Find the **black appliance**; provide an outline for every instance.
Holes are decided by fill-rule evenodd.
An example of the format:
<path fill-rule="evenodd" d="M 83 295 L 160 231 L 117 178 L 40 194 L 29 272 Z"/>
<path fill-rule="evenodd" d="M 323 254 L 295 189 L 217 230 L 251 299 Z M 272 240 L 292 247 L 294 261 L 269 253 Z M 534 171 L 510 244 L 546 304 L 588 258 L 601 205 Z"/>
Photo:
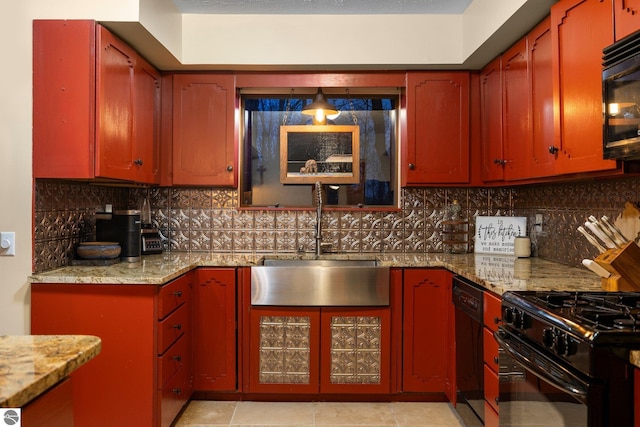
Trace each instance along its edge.
<path fill-rule="evenodd" d="M 540 425 L 553 426 L 582 426 L 589 427 L 612 426 L 622 427 L 633 426 L 633 368 L 628 361 L 630 349 L 640 349 L 640 293 L 523 291 L 504 293 L 502 303 L 503 323 L 494 335 L 506 355 L 506 360 L 501 360 L 499 407 L 500 425 L 514 426 L 535 424 L 535 414 L 541 415 Z M 516 367 L 515 374 L 513 369 L 502 370 L 504 362 Z"/>
<path fill-rule="evenodd" d="M 139 210 L 118 210 L 112 213 L 96 213 L 96 240 L 101 241 L 105 241 L 118 242 L 122 248 L 120 256 L 121 261 L 130 262 L 137 262 L 141 261 L 141 219 Z"/>
<path fill-rule="evenodd" d="M 483 289 L 459 276 L 454 276 L 453 280 L 452 297 L 455 310 L 456 373 L 456 381 L 457 397 L 456 410 L 465 423 L 467 427 L 483 426 L 484 420 L 484 382 L 483 359 Z"/>
<path fill-rule="evenodd" d="M 140 237 L 141 241 L 141 254 L 144 255 L 155 254 L 159 254 L 163 252 L 162 242 L 161 237 L 159 232 L 156 228 L 143 226 L 141 229 L 141 233 Z"/>
<path fill-rule="evenodd" d="M 640 159 L 640 30 L 624 38 L 603 50 L 603 101 L 605 105 L 604 112 L 603 134 L 604 140 L 603 154 L 605 159 Z"/>

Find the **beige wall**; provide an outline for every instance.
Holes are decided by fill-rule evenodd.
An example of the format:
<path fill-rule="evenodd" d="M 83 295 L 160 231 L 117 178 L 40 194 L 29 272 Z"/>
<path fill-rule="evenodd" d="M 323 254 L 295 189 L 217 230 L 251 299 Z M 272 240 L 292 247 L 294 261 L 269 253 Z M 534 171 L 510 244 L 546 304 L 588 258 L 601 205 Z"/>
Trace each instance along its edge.
<path fill-rule="evenodd" d="M 22 0 L 3 3 L 2 11 L 3 65 L 0 70 L 0 79 L 3 83 L 0 109 L 0 231 L 16 231 L 17 254 L 13 257 L 0 257 L 0 334 L 20 334 L 29 332 L 29 296 L 27 278 L 31 272 L 32 232 L 31 121 L 32 19 L 95 19 L 100 21 L 141 23 L 148 38 L 160 40 L 177 59 L 183 58 L 192 63 L 211 62 L 212 66 L 233 68 L 235 64 L 256 63 L 266 65 L 277 63 L 290 67 L 308 64 L 336 64 L 344 68 L 356 63 L 366 69 L 366 64 L 406 64 L 415 68 L 423 65 L 461 61 L 476 40 L 484 34 L 490 34 L 500 26 L 503 14 L 490 14 L 478 18 L 470 17 L 430 17 L 374 16 L 359 17 L 354 30 L 354 17 L 335 18 L 335 24 L 325 17 L 304 17 L 294 25 L 285 16 L 275 16 L 271 22 L 261 17 L 180 17 L 170 0 Z M 336 47 L 326 44 L 315 50 L 301 35 L 302 30 L 328 24 L 342 42 Z M 541 0 L 475 0 L 489 8 L 507 4 L 506 15 L 523 3 L 532 3 Z M 381 24 L 388 24 L 393 37 L 379 35 L 369 29 Z M 466 18 L 474 22 L 464 34 L 466 42 L 462 43 L 462 22 Z M 362 32 L 367 32 L 367 48 L 362 50 Z M 270 33 L 274 23 L 285 31 Z M 240 32 L 255 25 L 257 29 L 244 35 Z M 296 49 L 280 49 L 294 41 Z"/>

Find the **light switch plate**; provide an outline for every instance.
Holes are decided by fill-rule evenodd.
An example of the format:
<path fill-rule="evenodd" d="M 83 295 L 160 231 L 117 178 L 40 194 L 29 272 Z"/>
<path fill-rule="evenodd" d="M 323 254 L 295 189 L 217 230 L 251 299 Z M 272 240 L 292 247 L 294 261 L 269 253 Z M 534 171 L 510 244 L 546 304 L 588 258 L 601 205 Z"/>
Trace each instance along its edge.
<path fill-rule="evenodd" d="M 0 256 L 15 256 L 15 232 L 0 232 Z"/>

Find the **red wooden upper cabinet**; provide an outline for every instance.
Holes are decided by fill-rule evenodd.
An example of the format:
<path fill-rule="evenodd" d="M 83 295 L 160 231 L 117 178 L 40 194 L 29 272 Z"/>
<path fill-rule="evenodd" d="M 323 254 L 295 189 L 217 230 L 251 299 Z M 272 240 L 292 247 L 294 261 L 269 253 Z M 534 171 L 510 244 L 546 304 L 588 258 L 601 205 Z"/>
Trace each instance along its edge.
<path fill-rule="evenodd" d="M 33 173 L 35 178 L 53 178 L 86 179 L 103 178 L 156 184 L 159 179 L 159 138 L 160 74 L 130 47 L 103 27 L 90 20 L 35 20 L 33 26 L 34 42 L 33 73 Z"/>
<path fill-rule="evenodd" d="M 235 186 L 237 182 L 236 154 L 235 139 L 236 132 L 235 121 L 235 76 L 219 74 L 178 74 L 173 77 L 173 116 L 172 167 L 173 173 L 172 184 L 177 185 Z"/>
<path fill-rule="evenodd" d="M 555 136 L 556 144 L 549 149 L 557 152 L 556 172 L 562 174 L 610 170 L 616 169 L 616 162 L 612 160 L 603 160 L 602 91 L 602 49 L 613 42 L 613 0 L 562 0 L 551 7 L 551 19 L 554 89 Z"/>
<path fill-rule="evenodd" d="M 504 179 L 504 166 L 506 161 L 504 156 L 503 147 L 502 120 L 502 57 L 498 56 L 481 70 L 480 79 L 481 109 L 480 107 L 481 123 L 482 167 L 482 177 L 484 182 L 501 181 Z"/>
<path fill-rule="evenodd" d="M 550 18 L 548 17 L 540 23 L 527 35 L 530 76 L 531 116 L 531 128 L 532 162 L 530 166 L 531 178 L 553 176 L 556 157 L 553 148 L 550 153 L 549 148 L 554 146 L 553 84 L 552 53 L 552 36 L 550 26 Z"/>
<path fill-rule="evenodd" d="M 407 118 L 407 139 L 405 164 L 403 165 L 404 177 L 403 181 L 406 185 L 437 184 L 467 184 L 470 179 L 469 155 L 470 151 L 469 128 L 470 77 L 468 72 L 410 72 L 407 76 L 406 114 Z"/>
<path fill-rule="evenodd" d="M 529 66 L 527 44 L 527 39 L 523 38 L 516 43 L 502 55 L 503 99 L 503 131 L 505 179 L 511 180 L 530 178 L 531 152 L 531 140 L 529 78 Z"/>
<path fill-rule="evenodd" d="M 615 33 L 615 40 L 617 41 L 634 32 L 640 30 L 640 0 L 614 0 L 614 11 Z"/>

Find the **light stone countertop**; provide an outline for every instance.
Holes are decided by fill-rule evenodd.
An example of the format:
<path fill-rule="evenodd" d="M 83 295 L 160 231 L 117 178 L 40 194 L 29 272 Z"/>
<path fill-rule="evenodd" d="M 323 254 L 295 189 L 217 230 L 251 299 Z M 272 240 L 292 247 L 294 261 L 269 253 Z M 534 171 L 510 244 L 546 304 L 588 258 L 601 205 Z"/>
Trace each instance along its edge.
<path fill-rule="evenodd" d="M 21 408 L 100 353 L 101 347 L 101 341 L 98 337 L 83 335 L 25 335 L 23 336 L 0 336 L 0 407 L 11 408 Z"/>
<path fill-rule="evenodd" d="M 538 258 L 517 258 L 513 256 L 476 254 L 460 254 L 422 253 L 420 254 L 327 254 L 320 256 L 332 259 L 376 259 L 380 265 L 392 267 L 441 267 L 449 270 L 483 286 L 499 295 L 510 290 L 543 290 L 594 291 L 601 290 L 600 278 L 585 268 L 570 267 Z M 313 254 L 293 254 L 272 255 L 258 254 L 228 254 L 172 252 L 158 255 L 145 255 L 140 263 L 119 263 L 109 266 L 71 266 L 32 275 L 29 279 L 31 283 L 104 284 L 144 284 L 161 285 L 197 267 L 229 267 L 259 265 L 264 258 L 279 258 L 283 259 L 304 258 L 314 258 Z"/>

